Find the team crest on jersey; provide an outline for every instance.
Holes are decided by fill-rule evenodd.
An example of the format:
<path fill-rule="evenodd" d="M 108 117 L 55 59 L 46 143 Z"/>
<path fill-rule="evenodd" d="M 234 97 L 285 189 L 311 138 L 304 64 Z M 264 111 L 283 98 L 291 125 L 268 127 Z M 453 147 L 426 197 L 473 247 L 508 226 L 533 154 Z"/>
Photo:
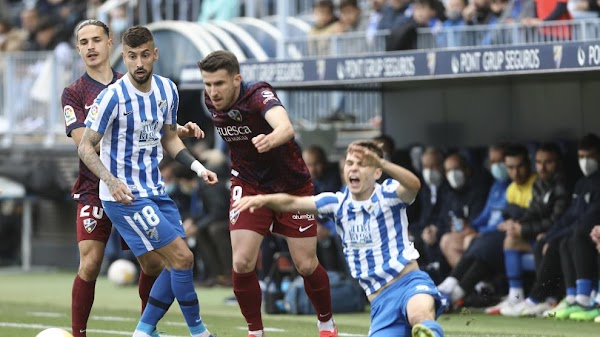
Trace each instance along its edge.
<path fill-rule="evenodd" d="M 240 111 L 238 110 L 232 110 L 227 113 L 227 114 L 230 118 L 238 122 L 242 122 L 242 115 Z"/>
<path fill-rule="evenodd" d="M 158 241 L 159 239 L 159 234 L 157 228 L 154 227 L 147 230 L 146 233 L 147 237 L 151 240 Z"/>
<path fill-rule="evenodd" d="M 97 225 L 97 221 L 96 220 L 91 218 L 88 218 L 83 220 L 83 224 L 86 231 L 86 232 L 90 233 L 95 229 Z"/>
<path fill-rule="evenodd" d="M 63 110 L 66 126 L 68 126 L 76 122 L 76 116 L 73 107 L 69 105 L 66 105 Z"/>
<path fill-rule="evenodd" d="M 167 105 L 167 101 L 165 100 L 159 100 L 158 103 L 158 108 L 164 113 L 166 113 Z"/>
<path fill-rule="evenodd" d="M 239 217 L 240 213 L 240 212 L 236 210 L 231 210 L 229 214 L 229 217 L 231 225 L 235 225 Z"/>
<path fill-rule="evenodd" d="M 276 98 L 273 92 L 269 90 L 265 90 L 260 94 L 264 97 L 263 104 L 265 104 L 270 101 L 274 101 L 272 100 L 278 101 L 278 100 L 277 96 Z"/>

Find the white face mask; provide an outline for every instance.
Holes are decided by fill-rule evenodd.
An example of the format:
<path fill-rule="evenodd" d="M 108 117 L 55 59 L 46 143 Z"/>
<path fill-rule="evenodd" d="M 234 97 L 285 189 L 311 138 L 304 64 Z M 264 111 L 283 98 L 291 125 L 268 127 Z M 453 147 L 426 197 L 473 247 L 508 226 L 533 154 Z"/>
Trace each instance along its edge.
<path fill-rule="evenodd" d="M 446 173 L 446 178 L 448 181 L 451 187 L 455 189 L 459 189 L 464 186 L 465 182 L 465 175 L 463 171 L 458 169 L 454 169 L 449 171 Z"/>
<path fill-rule="evenodd" d="M 596 159 L 586 157 L 584 158 L 580 158 L 579 161 L 579 165 L 581 170 L 586 177 L 591 175 L 595 173 L 597 171 L 598 167 L 598 163 Z"/>
<path fill-rule="evenodd" d="M 426 184 L 430 186 L 438 186 L 441 184 L 442 178 L 441 172 L 437 170 L 433 170 L 428 168 L 424 168 L 422 172 L 423 177 Z"/>

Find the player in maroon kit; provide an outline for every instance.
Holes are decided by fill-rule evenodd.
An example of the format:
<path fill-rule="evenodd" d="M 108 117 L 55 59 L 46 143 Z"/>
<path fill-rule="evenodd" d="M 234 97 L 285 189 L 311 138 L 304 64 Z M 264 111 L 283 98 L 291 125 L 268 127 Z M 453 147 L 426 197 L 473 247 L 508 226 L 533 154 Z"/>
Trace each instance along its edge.
<path fill-rule="evenodd" d="M 233 53 L 226 51 L 215 51 L 198 63 L 205 87 L 205 103 L 210 112 L 217 131 L 229 146 L 232 170 L 231 203 L 243 196 L 284 192 L 301 196 L 313 196 L 313 187 L 308 170 L 302 158 L 301 150 L 294 140 L 294 131 L 285 109 L 271 86 L 266 82 L 250 83 L 242 81 L 238 61 Z M 317 313 L 320 337 L 337 337 L 337 330 L 332 319 L 329 277 L 316 257 L 317 229 L 316 221 L 313 214 L 275 213 L 265 207 L 252 213 L 246 211 L 239 213 L 230 211 L 230 231 L 233 254 L 233 288 L 242 313 L 247 321 L 250 337 L 264 337 L 261 313 L 261 291 L 255 269 L 261 243 L 270 230 L 285 237 L 295 266 L 303 277 L 306 291 Z"/>
<path fill-rule="evenodd" d="M 111 232 L 112 224 L 103 211 L 99 195 L 99 179 L 80 161 L 80 172 L 72 192 L 73 197 L 78 203 L 76 227 L 78 244 L 80 255 L 80 266 L 72 288 L 72 329 L 74 337 L 86 337 L 87 324 L 94 298 L 95 285 L 104 255 L 105 246 Z M 78 146 L 86 127 L 84 123 L 89 109 L 99 93 L 122 76 L 111 68 L 109 54 L 112 43 L 108 27 L 99 20 L 87 20 L 80 23 L 75 30 L 77 49 L 85 64 L 86 73 L 63 91 L 62 102 L 67 134 Z M 141 270 L 139 281 L 139 294 L 142 301 L 142 312 L 147 302 L 153 283 L 164 267 L 162 260 L 158 254 L 143 254 L 139 259 Z M 194 123 L 189 123 L 184 126 L 178 126 L 179 137 L 203 137 L 205 133 Z"/>

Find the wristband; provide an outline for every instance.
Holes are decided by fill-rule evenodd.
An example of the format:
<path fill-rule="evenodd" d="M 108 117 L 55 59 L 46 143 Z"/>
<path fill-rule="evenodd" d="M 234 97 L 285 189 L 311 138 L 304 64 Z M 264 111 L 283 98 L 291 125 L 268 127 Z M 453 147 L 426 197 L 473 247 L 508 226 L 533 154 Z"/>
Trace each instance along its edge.
<path fill-rule="evenodd" d="M 191 164 L 190 169 L 193 171 L 197 173 L 198 177 L 202 177 L 204 172 L 206 172 L 207 171 L 205 167 L 197 160 L 196 160 Z"/>

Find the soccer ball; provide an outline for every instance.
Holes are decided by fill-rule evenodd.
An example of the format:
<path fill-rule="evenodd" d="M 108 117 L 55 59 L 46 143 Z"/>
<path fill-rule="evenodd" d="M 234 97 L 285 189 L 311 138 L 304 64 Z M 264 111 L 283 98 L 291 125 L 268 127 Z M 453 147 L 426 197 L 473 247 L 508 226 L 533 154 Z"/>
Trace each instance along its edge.
<path fill-rule="evenodd" d="M 70 333 L 62 329 L 58 328 L 49 328 L 42 331 L 35 336 L 38 337 L 73 337 Z"/>
<path fill-rule="evenodd" d="M 131 285 L 136 281 L 137 277 L 137 269 L 134 263 L 128 260 L 124 259 L 120 259 L 115 261 L 109 266 L 108 273 L 108 279 L 116 285 L 120 286 Z"/>

